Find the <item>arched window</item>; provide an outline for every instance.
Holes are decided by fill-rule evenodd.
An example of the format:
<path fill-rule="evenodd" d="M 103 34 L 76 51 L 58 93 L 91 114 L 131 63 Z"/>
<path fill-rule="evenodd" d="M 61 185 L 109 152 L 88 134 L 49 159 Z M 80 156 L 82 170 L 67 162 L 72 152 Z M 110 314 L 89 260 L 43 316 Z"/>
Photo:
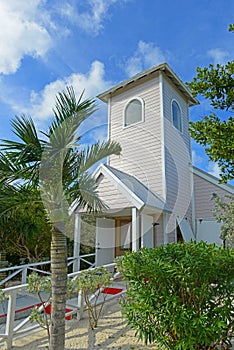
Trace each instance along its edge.
<path fill-rule="evenodd" d="M 182 121 L 181 110 L 178 104 L 174 99 L 172 102 L 172 121 L 174 126 L 180 131 L 182 131 Z"/>
<path fill-rule="evenodd" d="M 141 99 L 135 98 L 128 102 L 128 103 L 125 108 L 124 115 L 124 125 L 125 127 L 130 125 L 133 124 L 143 121 L 143 102 Z"/>

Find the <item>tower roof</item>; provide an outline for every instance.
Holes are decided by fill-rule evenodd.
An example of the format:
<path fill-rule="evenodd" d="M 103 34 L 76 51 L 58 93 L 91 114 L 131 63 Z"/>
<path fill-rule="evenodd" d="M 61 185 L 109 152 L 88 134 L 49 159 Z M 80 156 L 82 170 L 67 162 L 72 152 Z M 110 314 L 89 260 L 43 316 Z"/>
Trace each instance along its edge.
<path fill-rule="evenodd" d="M 145 80 L 150 79 L 156 76 L 160 72 L 166 75 L 166 76 L 188 100 L 190 106 L 195 105 L 200 103 L 194 98 L 189 90 L 185 85 L 170 67 L 167 63 L 162 63 L 161 65 L 155 66 L 140 73 L 135 75 L 132 77 L 122 82 L 100 94 L 97 97 L 104 102 L 107 103 L 109 98 L 113 95 L 120 93 L 127 89 L 131 88 L 141 80 Z"/>

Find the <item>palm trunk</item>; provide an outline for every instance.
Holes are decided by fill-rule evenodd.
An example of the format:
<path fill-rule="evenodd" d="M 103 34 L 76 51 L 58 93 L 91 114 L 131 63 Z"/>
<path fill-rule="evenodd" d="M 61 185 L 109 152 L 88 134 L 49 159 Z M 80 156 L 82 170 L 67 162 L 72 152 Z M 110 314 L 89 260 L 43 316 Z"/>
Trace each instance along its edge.
<path fill-rule="evenodd" d="M 64 234 L 54 227 L 53 227 L 52 231 L 51 252 L 51 261 L 52 283 L 52 296 L 51 319 L 51 327 L 50 346 L 50 350 L 64 350 L 65 342 L 65 313 L 66 301 L 67 279 L 67 247 L 66 238 Z"/>

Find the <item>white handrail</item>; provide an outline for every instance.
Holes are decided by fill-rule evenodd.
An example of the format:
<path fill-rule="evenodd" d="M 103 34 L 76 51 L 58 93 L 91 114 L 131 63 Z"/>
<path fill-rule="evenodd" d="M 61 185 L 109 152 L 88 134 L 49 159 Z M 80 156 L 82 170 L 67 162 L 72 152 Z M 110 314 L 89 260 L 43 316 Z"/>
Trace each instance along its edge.
<path fill-rule="evenodd" d="M 22 274 L 21 281 L 22 284 L 26 283 L 26 281 L 28 270 L 33 270 L 41 273 L 46 275 L 50 273 L 41 269 L 36 269 L 37 266 L 41 266 L 50 265 L 52 261 L 48 260 L 44 261 L 32 263 L 21 265 L 8 267 L 0 268 L 0 274 L 3 272 L 9 273 L 9 272 L 13 271 L 13 272 L 2 280 L 0 280 L 0 286 L 5 284 L 5 283 L 9 281 L 18 274 Z M 88 266 L 92 266 L 96 263 L 91 263 L 87 260 L 84 258 L 95 256 L 95 253 L 91 253 L 89 254 L 85 254 L 80 256 L 74 257 L 70 257 L 67 259 L 68 263 L 68 266 L 72 265 L 75 266 L 75 262 L 78 260 L 85 262 Z"/>
<path fill-rule="evenodd" d="M 25 290 L 29 284 L 25 283 L 25 284 L 18 285 L 2 289 L 6 294 L 8 298 L 8 302 L 6 318 L 6 323 L 5 332 L 0 334 L 0 338 L 7 343 L 7 349 L 11 349 L 12 347 L 13 338 L 18 335 L 24 332 L 30 331 L 36 328 L 39 328 L 39 325 L 32 325 L 27 328 L 22 329 L 26 324 L 30 322 L 30 317 L 26 316 L 18 325 L 15 325 L 15 321 L 16 303 L 17 295 L 22 294 L 28 295 L 28 292 Z M 69 307 L 73 306 L 73 310 L 68 312 L 65 316 L 68 316 L 75 313 L 79 313 L 78 318 L 82 318 L 83 311 L 84 307 L 84 301 L 82 297 L 82 293 L 78 293 L 77 301 L 75 306 L 72 302 L 66 305 Z M 68 274 L 68 278 L 72 278 L 82 273 L 82 271 L 77 271 Z M 115 267 L 115 262 L 110 264 L 104 265 L 107 269 Z M 121 293 L 115 296 L 112 296 L 107 299 L 111 299 L 115 298 L 126 291 L 122 291 Z M 115 277 L 111 278 L 114 282 Z M 116 276 L 119 274 L 117 273 L 114 275 Z"/>

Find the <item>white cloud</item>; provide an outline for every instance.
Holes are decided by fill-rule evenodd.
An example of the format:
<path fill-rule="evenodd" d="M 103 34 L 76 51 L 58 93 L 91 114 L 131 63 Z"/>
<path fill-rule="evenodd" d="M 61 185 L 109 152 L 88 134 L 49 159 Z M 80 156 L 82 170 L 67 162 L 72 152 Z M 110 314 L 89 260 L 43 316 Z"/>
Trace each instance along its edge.
<path fill-rule="evenodd" d="M 211 162 L 209 163 L 208 164 L 208 173 L 218 178 L 220 178 L 220 169 L 217 163 Z"/>
<path fill-rule="evenodd" d="M 0 38 L 0 73 L 7 74 L 15 73 L 20 66 L 22 58 L 26 55 L 29 55 L 33 57 L 43 56 L 48 50 L 51 47 L 52 43 L 49 33 L 42 24 L 43 11 L 41 7 L 44 1 L 42 0 L 1 0 L 0 5 L 0 21 L 1 25 Z"/>
<path fill-rule="evenodd" d="M 59 8 L 59 12 L 62 16 L 66 18 L 72 23 L 78 26 L 90 34 L 97 35 L 103 27 L 103 23 L 104 19 L 108 16 L 108 11 L 111 6 L 116 3 L 120 4 L 129 0 L 87 0 L 83 3 L 85 3 L 86 10 L 79 10 L 82 6 L 82 1 L 75 5 L 71 3 L 67 2 L 64 4 L 60 4 Z"/>
<path fill-rule="evenodd" d="M 156 46 L 152 43 L 147 43 L 143 41 L 139 41 L 137 49 L 133 55 L 133 56 L 128 59 L 126 63 L 125 70 L 129 77 L 130 76 L 134 75 L 145 69 L 155 66 L 166 61 L 166 56 L 159 47 Z"/>
<path fill-rule="evenodd" d="M 55 104 L 55 97 L 59 91 L 60 92 L 65 89 L 66 86 L 72 85 L 77 97 L 81 94 L 85 89 L 84 98 L 93 98 L 99 93 L 109 88 L 111 83 L 104 79 L 104 65 L 98 61 L 94 61 L 91 66 L 89 71 L 87 74 L 75 73 L 63 79 L 57 80 L 45 86 L 43 90 L 38 93 L 33 91 L 31 94 L 31 108 L 27 112 L 25 109 L 24 113 L 28 113 L 32 115 L 37 121 L 44 121 L 51 117 L 52 113 L 52 109 Z"/>
<path fill-rule="evenodd" d="M 193 150 L 192 153 L 192 161 L 195 166 L 200 165 L 204 160 L 201 156 L 196 153 L 197 152 Z"/>
<path fill-rule="evenodd" d="M 212 49 L 207 52 L 207 55 L 212 58 L 213 62 L 213 64 L 224 64 L 228 61 L 230 56 L 229 52 L 221 50 L 222 49 L 215 48 L 217 49 Z"/>
<path fill-rule="evenodd" d="M 18 70 L 24 57 L 28 55 L 32 57 L 44 57 L 45 55 L 59 37 L 68 35 L 72 32 L 66 26 L 66 20 L 80 28 L 91 34 L 97 35 L 103 27 L 103 23 L 109 14 L 109 8 L 115 4 L 121 4 L 130 0 L 88 0 L 76 2 L 77 1 L 69 0 L 63 3 L 59 0 L 55 0 L 52 4 L 47 0 L 0 0 L 0 21 L 1 25 L 0 38 L 0 74 L 13 74 Z M 61 16 L 59 21 L 57 15 Z"/>

